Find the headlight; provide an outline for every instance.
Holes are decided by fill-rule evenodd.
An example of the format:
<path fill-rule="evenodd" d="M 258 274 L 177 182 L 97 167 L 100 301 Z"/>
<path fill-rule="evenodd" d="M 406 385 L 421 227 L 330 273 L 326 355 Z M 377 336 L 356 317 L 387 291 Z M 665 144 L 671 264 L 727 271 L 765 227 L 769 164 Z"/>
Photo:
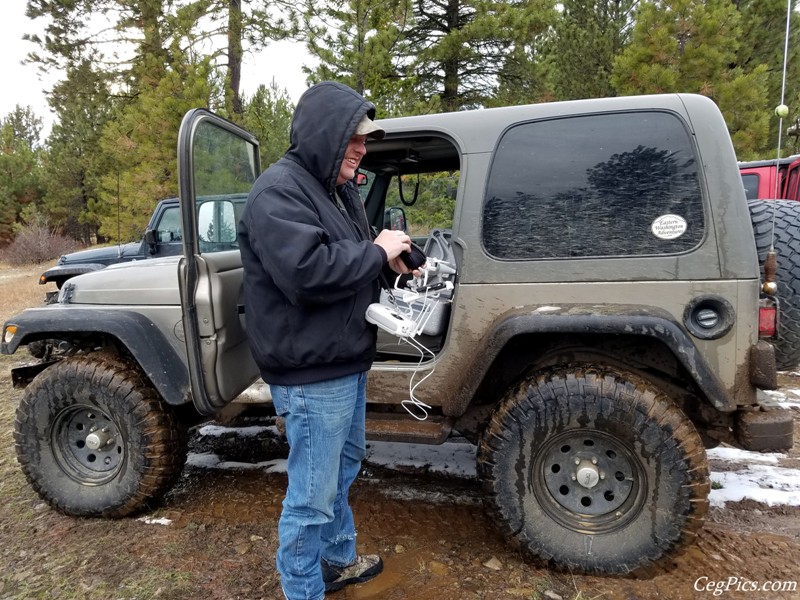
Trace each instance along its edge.
<path fill-rule="evenodd" d="M 4 343 L 9 344 L 15 335 L 17 331 L 17 325 L 6 325 L 4 329 L 3 340 Z"/>

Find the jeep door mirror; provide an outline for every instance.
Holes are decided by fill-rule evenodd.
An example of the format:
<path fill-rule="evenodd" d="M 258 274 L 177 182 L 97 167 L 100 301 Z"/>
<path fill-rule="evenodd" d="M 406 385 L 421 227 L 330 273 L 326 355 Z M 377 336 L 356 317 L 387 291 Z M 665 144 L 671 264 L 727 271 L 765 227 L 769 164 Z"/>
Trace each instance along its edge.
<path fill-rule="evenodd" d="M 151 229 L 147 229 L 144 236 L 148 251 L 151 254 L 155 254 L 157 250 L 157 234 L 155 230 Z"/>
<path fill-rule="evenodd" d="M 198 234 L 201 252 L 213 252 L 233 249 L 238 247 L 235 213 L 233 203 L 227 200 L 216 200 L 202 203 L 199 207 L 197 219 L 198 225 Z"/>
<path fill-rule="evenodd" d="M 407 232 L 407 225 L 405 212 L 403 208 L 399 207 L 392 207 L 385 210 L 383 226 L 384 229 L 397 230 Z"/>

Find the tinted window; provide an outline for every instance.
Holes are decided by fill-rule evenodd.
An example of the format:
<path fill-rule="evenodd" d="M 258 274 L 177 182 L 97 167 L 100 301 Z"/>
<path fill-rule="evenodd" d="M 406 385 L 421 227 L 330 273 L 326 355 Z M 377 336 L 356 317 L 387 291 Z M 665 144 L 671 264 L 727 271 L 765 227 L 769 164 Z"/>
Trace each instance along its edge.
<path fill-rule="evenodd" d="M 759 174 L 743 174 L 742 179 L 747 199 L 758 199 Z"/>
<path fill-rule="evenodd" d="M 798 179 L 800 175 L 800 168 L 794 168 L 789 177 L 789 181 L 786 190 L 787 193 L 783 195 L 788 199 L 796 200 L 800 200 L 798 192 Z"/>
<path fill-rule="evenodd" d="M 522 124 L 511 129 L 503 136 L 494 157 L 488 183 L 482 220 L 484 245 L 489 254 L 504 259 L 670 254 L 691 249 L 701 241 L 704 229 L 703 212 L 696 157 L 689 134 L 681 121 L 672 114 L 655 112 L 584 116 Z"/>
<path fill-rule="evenodd" d="M 162 243 L 175 242 L 180 242 L 182 238 L 181 233 L 180 207 L 176 206 L 165 209 L 157 226 L 157 240 Z"/>

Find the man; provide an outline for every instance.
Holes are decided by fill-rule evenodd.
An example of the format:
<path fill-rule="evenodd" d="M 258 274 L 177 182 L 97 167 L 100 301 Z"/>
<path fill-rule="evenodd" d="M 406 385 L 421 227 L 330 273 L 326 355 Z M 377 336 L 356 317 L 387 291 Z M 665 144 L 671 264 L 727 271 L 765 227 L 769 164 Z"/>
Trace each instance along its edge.
<path fill-rule="evenodd" d="M 353 179 L 366 150 L 367 137 L 381 139 L 385 132 L 373 123 L 375 107 L 347 86 L 327 81 L 309 88 L 300 99 L 292 120 L 289 151 L 258 178 L 251 191 L 238 228 L 244 272 L 244 297 L 250 346 L 263 378 L 270 388 L 277 415 L 284 417 L 289 444 L 288 487 L 279 524 L 279 546 L 276 563 L 287 600 L 321 600 L 326 592 L 371 579 L 384 568 L 379 556 L 359 556 L 356 552 L 356 532 L 347 496 L 365 455 L 365 406 L 366 376 L 375 355 L 376 329 L 365 321 L 366 308 L 379 297 L 379 276 L 387 265 L 397 273 L 408 273 L 399 255 L 410 250 L 410 238 L 402 232 L 383 230 L 374 241 Z"/>

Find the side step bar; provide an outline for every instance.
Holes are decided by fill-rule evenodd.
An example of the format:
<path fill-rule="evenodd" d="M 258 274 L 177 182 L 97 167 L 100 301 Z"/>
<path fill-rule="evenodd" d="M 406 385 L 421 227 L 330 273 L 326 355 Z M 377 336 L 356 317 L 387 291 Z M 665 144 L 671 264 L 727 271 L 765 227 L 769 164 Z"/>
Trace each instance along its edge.
<path fill-rule="evenodd" d="M 419 421 L 410 416 L 379 413 L 368 413 L 366 419 L 366 435 L 367 439 L 379 441 L 404 442 L 418 443 L 435 445 L 443 443 L 448 437 L 452 429 L 452 419 L 436 416 L 430 416 L 424 421 Z"/>

